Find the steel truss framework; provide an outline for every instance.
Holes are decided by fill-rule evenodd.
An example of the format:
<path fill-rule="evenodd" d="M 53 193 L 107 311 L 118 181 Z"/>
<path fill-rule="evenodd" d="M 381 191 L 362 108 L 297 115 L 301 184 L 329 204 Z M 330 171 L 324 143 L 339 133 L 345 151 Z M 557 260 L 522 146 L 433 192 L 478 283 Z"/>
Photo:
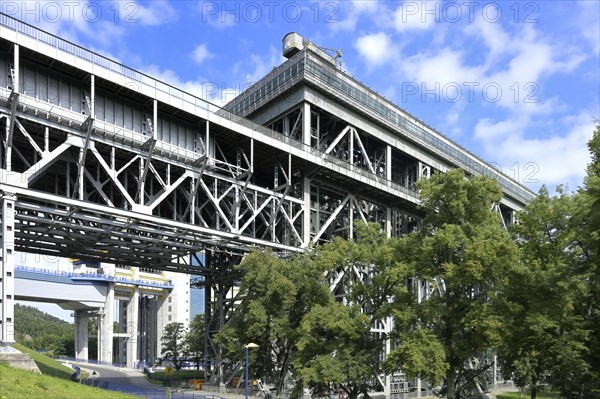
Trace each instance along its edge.
<path fill-rule="evenodd" d="M 299 251 L 312 243 L 323 243 L 335 236 L 354 238 L 354 221 L 378 222 L 389 236 L 399 236 L 418 228 L 416 180 L 441 171 L 394 146 L 362 124 L 347 120 L 328 108 L 304 101 L 289 104 L 261 126 L 107 59 L 0 14 L 0 73 L 7 79 L 0 82 L 0 194 L 2 202 L 2 300 L 0 340 L 12 341 L 14 277 L 13 251 L 30 252 L 201 275 L 196 283 L 206 288 L 207 358 L 220 359 L 220 350 L 212 338 L 233 313 L 240 276 L 234 267 L 249 249 L 268 247 L 283 255 Z M 350 277 L 367 278 L 366 270 L 340 270 L 331 274 L 331 291 L 344 298 L 344 281 Z M 444 283 L 436 281 L 413 282 L 424 299 Z M 372 385 L 392 394 L 394 381 L 403 376 L 381 376 Z M 227 365 L 219 363 L 214 366 L 214 382 L 226 383 Z M 373 332 L 388 336 L 392 328 L 391 320 L 377 321 Z M 509 221 L 512 209 L 499 203 L 495 208 Z M 287 79 L 291 84 L 297 81 L 290 69 Z M 389 351 L 389 339 L 384 352 Z"/>

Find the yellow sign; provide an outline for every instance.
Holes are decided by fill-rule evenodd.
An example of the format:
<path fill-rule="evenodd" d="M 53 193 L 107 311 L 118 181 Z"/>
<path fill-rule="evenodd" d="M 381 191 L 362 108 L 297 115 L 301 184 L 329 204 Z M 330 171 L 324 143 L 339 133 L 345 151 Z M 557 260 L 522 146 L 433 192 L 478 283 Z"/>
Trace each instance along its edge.
<path fill-rule="evenodd" d="M 173 374 L 173 367 L 169 366 L 168 365 L 165 369 L 165 374 L 168 376 L 172 376 Z"/>

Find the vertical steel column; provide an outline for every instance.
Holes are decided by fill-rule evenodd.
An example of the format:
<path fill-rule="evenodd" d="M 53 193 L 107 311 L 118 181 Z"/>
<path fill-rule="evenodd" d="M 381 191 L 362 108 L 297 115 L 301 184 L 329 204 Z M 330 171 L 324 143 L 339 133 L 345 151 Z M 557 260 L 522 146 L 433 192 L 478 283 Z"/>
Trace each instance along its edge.
<path fill-rule="evenodd" d="M 386 147 L 386 179 L 390 181 L 392 180 L 392 148 L 389 144 Z"/>
<path fill-rule="evenodd" d="M 303 227 L 303 246 L 306 247 L 310 244 L 311 236 L 310 238 L 311 226 L 311 198 L 310 179 L 305 177 L 303 180 L 303 194 L 304 204 Z"/>
<path fill-rule="evenodd" d="M 311 137 L 312 133 L 311 118 L 311 108 L 309 103 L 305 101 L 303 104 L 303 119 L 302 123 L 303 129 L 303 143 L 308 146 L 311 146 Z"/>
<path fill-rule="evenodd" d="M 158 103 L 157 99 L 153 99 L 153 127 L 152 131 L 154 139 L 158 139 L 157 135 L 158 127 Z"/>
<path fill-rule="evenodd" d="M 386 207 L 386 228 L 385 226 L 386 232 L 386 236 L 387 238 L 391 238 L 392 234 L 392 208 L 388 207 Z"/>
<path fill-rule="evenodd" d="M 14 68 L 14 77 L 13 88 L 16 93 L 20 93 L 20 47 L 19 45 L 15 43 L 14 45 L 13 52 L 14 58 L 13 62 Z"/>
<path fill-rule="evenodd" d="M 95 75 L 91 75 L 91 87 L 90 94 L 91 92 L 90 105 L 90 114 L 91 118 L 95 119 Z"/>
<path fill-rule="evenodd" d="M 349 160 L 350 165 L 354 165 L 354 142 L 355 132 L 354 128 L 352 128 L 348 131 L 349 139 L 349 151 L 348 158 L 349 156 L 348 162 Z M 366 156 L 366 154 L 363 155 Z"/>
<path fill-rule="evenodd" d="M 47 126 L 45 127 L 44 136 L 44 152 L 47 153 L 50 151 L 49 148 L 49 127 Z"/>
<path fill-rule="evenodd" d="M 16 197 L 11 193 L 1 192 L 0 197 L 2 212 L 1 216 L 2 250 L 0 257 L 1 272 L 0 275 L 0 342 L 10 343 L 14 342 L 14 249 L 15 211 Z"/>

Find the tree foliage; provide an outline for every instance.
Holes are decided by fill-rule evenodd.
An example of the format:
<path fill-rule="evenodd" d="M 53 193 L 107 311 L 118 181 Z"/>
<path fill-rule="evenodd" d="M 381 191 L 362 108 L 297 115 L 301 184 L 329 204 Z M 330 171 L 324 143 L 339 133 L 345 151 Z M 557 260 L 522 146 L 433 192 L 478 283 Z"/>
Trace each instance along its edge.
<path fill-rule="evenodd" d="M 164 359 L 172 361 L 176 370 L 180 370 L 186 357 L 186 350 L 185 331 L 183 323 L 177 322 L 172 322 L 165 326 L 161 340 L 162 346 L 162 355 Z"/>
<path fill-rule="evenodd" d="M 367 224 L 360 222 L 356 224 L 356 240 L 346 240 L 338 238 L 319 249 L 314 258 L 320 269 L 328 273 L 335 294 L 326 306 L 315 306 L 302 321 L 301 338 L 298 345 L 299 353 L 296 364 L 305 383 L 316 393 L 322 394 L 342 390 L 351 398 L 367 393 L 369 389 L 378 388 L 372 385 L 382 371 L 380 356 L 388 337 L 380 333 L 373 333 L 372 329 L 386 322 L 398 309 L 390 299 L 394 297 L 406 304 L 410 303 L 411 298 L 405 281 L 411 274 L 407 264 L 398 256 L 398 239 L 387 239 L 379 224 Z"/>
<path fill-rule="evenodd" d="M 300 255 L 287 260 L 276 257 L 270 251 L 258 251 L 248 254 L 239 266 L 244 273 L 239 295 L 242 300 L 226 327 L 220 332 L 218 338 L 225 345 L 227 358 L 242 361 L 244 354 L 243 346 L 249 343 L 257 343 L 259 347 L 250 351 L 252 370 L 261 375 L 268 376 L 270 380 L 275 382 L 278 394 L 282 390 L 287 378 L 294 374 L 293 358 L 299 338 L 299 327 L 304 315 L 308 313 L 313 306 L 327 304 L 329 296 L 323 273 L 311 259 L 310 254 Z"/>
<path fill-rule="evenodd" d="M 600 210 L 600 124 L 597 124 L 593 136 L 588 145 L 591 156 L 591 162 L 587 169 L 587 174 L 584 181 L 584 186 L 580 192 L 582 205 L 577 214 L 580 228 L 578 232 L 579 242 L 583 249 L 582 266 L 582 274 L 588 283 L 589 291 L 580 303 L 581 311 L 590 334 L 588 359 L 590 370 L 588 386 L 600 390 Z"/>
<path fill-rule="evenodd" d="M 392 358 L 404 359 L 407 369 L 422 376 L 424 369 L 417 360 L 426 356 L 426 351 L 433 352 L 431 372 L 428 378 L 435 382 L 444 369 L 444 391 L 448 398 L 458 398 L 464 390 L 473 389 L 474 379 L 487 365 L 480 365 L 479 369 L 473 370 L 472 358 L 478 358 L 487 349 L 499 344 L 502 319 L 493 309 L 500 289 L 506 284 L 506 275 L 516 262 L 517 248 L 509 235 L 502 226 L 500 216 L 492 210 L 492 204 L 500 202 L 502 193 L 498 183 L 488 177 L 472 177 L 467 180 L 461 170 L 452 170 L 445 174 L 438 174 L 417 183 L 421 193 L 421 208 L 425 213 L 422 230 L 405 238 L 406 255 L 412 262 L 417 278 L 434 282 L 436 291 L 426 300 L 413 304 L 415 317 L 398 323 L 398 327 L 406 338 Z"/>
<path fill-rule="evenodd" d="M 205 319 L 204 314 L 196 314 L 190 323 L 189 331 L 185 336 L 184 341 L 185 351 L 188 356 L 193 359 L 197 369 L 199 369 L 200 365 L 204 358 L 205 348 Z"/>
<path fill-rule="evenodd" d="M 507 378 L 512 377 L 519 387 L 530 386 L 532 399 L 549 382 L 556 383 L 562 374 L 574 371 L 581 376 L 586 374 L 585 345 L 588 335 L 581 316 L 576 310 L 577 302 L 586 295 L 587 286 L 580 278 L 577 265 L 582 255 L 581 247 L 576 242 L 577 220 L 572 211 L 579 205 L 577 196 L 566 195 L 559 187 L 558 196 L 550 197 L 546 189 L 542 188 L 539 194 L 518 217 L 519 223 L 513 227 L 520 249 L 520 266 L 511 271 L 509 284 L 505 287 L 503 308 L 506 325 L 502 344 L 499 353 L 502 369 Z"/>
<path fill-rule="evenodd" d="M 34 307 L 20 304 L 15 304 L 15 337 L 17 342 L 22 344 L 35 350 L 49 351 L 58 356 L 74 356 L 74 325 L 44 312 Z"/>
<path fill-rule="evenodd" d="M 377 356 L 382 346 L 376 346 L 371 338 L 369 318 L 361 312 L 358 306 L 346 306 L 332 300 L 326 306 L 318 305 L 313 307 L 303 320 L 301 325 L 296 362 L 299 375 L 306 386 L 312 389 L 313 396 L 328 396 L 332 390 L 336 392 L 343 391 L 352 399 L 357 398 L 360 393 L 367 394 L 369 387 L 367 383 L 373 375 L 373 369 L 372 365 L 377 363 Z"/>

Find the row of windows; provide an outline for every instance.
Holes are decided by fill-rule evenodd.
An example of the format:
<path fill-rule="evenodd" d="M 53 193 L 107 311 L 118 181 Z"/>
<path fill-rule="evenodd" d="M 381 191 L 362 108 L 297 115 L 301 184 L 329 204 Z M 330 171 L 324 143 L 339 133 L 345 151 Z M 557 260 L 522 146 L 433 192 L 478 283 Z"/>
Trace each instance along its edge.
<path fill-rule="evenodd" d="M 304 68 L 303 62 L 296 62 L 287 68 L 257 89 L 248 95 L 241 101 L 233 107 L 232 112 L 239 115 L 244 115 L 246 110 L 252 105 L 258 102 L 268 96 L 278 88 L 303 72 Z"/>
<path fill-rule="evenodd" d="M 400 127 L 404 130 L 424 141 L 429 145 L 443 153 L 448 154 L 460 165 L 467 170 L 476 174 L 492 176 L 497 179 L 502 186 L 518 198 L 525 199 L 523 193 L 514 187 L 514 183 L 510 182 L 507 178 L 499 174 L 490 166 L 489 167 L 475 161 L 464 153 L 451 146 L 447 143 L 431 134 L 421 127 L 408 120 L 404 116 L 388 106 L 380 100 L 368 94 L 364 91 L 341 79 L 336 76 L 330 71 L 325 69 L 311 58 L 307 58 L 306 71 L 325 83 L 330 86 L 339 90 L 362 105 L 373 111 L 386 120 Z"/>

